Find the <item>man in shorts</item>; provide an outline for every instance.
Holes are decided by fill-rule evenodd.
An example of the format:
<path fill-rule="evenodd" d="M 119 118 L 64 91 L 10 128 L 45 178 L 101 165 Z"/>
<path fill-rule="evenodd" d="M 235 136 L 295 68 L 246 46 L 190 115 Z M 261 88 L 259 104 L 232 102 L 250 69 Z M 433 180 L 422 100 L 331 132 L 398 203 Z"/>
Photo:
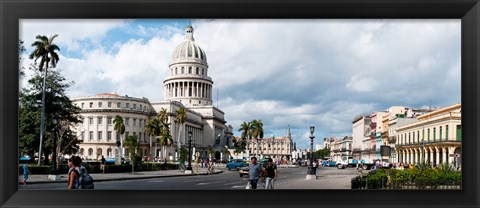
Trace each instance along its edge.
<path fill-rule="evenodd" d="M 101 162 L 100 167 L 101 171 L 102 169 L 102 174 L 106 173 L 105 172 L 106 166 L 106 160 L 102 154 Z"/>

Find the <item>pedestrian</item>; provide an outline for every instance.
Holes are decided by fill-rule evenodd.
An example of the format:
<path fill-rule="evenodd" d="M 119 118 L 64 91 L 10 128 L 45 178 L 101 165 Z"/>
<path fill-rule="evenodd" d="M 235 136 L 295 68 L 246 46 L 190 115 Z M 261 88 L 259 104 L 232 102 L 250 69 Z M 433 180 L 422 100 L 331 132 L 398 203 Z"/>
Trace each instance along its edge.
<path fill-rule="evenodd" d="M 277 166 L 272 162 L 274 161 L 270 158 L 268 161 L 267 167 L 266 170 L 266 179 L 265 183 L 266 189 L 273 189 L 274 187 L 274 181 L 276 180 L 277 176 Z"/>
<path fill-rule="evenodd" d="M 261 170 L 262 172 L 261 166 L 258 162 L 257 164 L 257 159 L 256 157 L 252 157 L 251 159 L 251 163 L 249 165 L 249 180 L 251 187 L 251 189 L 255 189 L 257 188 L 257 184 L 260 176 Z"/>
<path fill-rule="evenodd" d="M 102 169 L 102 174 L 106 173 L 105 172 L 106 166 L 106 160 L 102 154 L 101 162 L 100 167 L 101 171 Z"/>
<path fill-rule="evenodd" d="M 28 168 L 28 160 L 24 162 L 23 167 L 23 184 L 25 185 L 27 184 L 28 176 L 31 174 Z"/>
<path fill-rule="evenodd" d="M 82 161 L 80 157 L 76 156 L 73 156 L 68 159 L 68 167 L 70 168 L 68 172 L 68 184 L 67 188 L 70 189 L 78 189 L 79 185 L 79 171 L 80 165 Z"/>

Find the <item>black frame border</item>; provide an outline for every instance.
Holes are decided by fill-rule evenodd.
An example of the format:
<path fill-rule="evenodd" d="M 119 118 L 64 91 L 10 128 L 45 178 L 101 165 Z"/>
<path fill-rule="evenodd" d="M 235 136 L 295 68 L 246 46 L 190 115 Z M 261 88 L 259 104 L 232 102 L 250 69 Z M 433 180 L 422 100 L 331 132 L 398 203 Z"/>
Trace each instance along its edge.
<path fill-rule="evenodd" d="M 479 0 L 250 0 L 177 0 L 121 0 L 0 0 L 1 25 L 0 92 L 0 207 L 168 207 L 228 207 L 301 207 L 306 206 L 341 207 L 480 207 L 478 198 L 480 186 L 479 179 L 480 156 L 478 152 L 480 148 L 478 140 L 480 125 L 479 120 L 480 94 L 479 90 L 480 50 L 480 7 Z M 228 18 L 269 19 L 273 18 L 288 19 L 316 18 L 335 19 L 374 19 L 378 18 L 421 19 L 461 19 L 461 27 L 462 79 L 461 88 L 463 135 L 463 166 L 463 182 L 461 191 L 403 191 L 307 190 L 276 190 L 268 192 L 238 191 L 78 191 L 46 191 L 18 190 L 18 178 L 17 171 L 18 127 L 18 55 L 19 19 L 51 19 L 64 18 L 68 19 L 87 18 L 115 19 L 140 18 Z"/>

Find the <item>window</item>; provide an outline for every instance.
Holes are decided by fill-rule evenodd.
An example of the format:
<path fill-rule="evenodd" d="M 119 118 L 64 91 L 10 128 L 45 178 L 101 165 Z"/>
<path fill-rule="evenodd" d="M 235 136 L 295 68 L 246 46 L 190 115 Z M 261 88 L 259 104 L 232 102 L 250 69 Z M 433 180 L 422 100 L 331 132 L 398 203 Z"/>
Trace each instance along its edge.
<path fill-rule="evenodd" d="M 133 132 L 133 136 L 136 136 L 136 132 Z"/>
<path fill-rule="evenodd" d="M 428 129 L 427 132 L 427 140 L 429 143 L 430 139 L 430 129 Z"/>
<path fill-rule="evenodd" d="M 196 70 L 196 74 L 199 74 L 199 68 L 197 66 Z"/>
<path fill-rule="evenodd" d="M 101 148 L 98 148 L 97 151 L 97 156 L 99 156 L 103 155 L 103 152 Z"/>
<path fill-rule="evenodd" d="M 129 125 L 129 121 L 130 119 L 129 118 L 125 118 L 125 125 Z"/>
<path fill-rule="evenodd" d="M 129 103 L 126 103 L 126 108 L 129 108 Z"/>
<path fill-rule="evenodd" d="M 178 70 L 179 69 L 175 68 L 175 74 L 178 74 Z"/>
<path fill-rule="evenodd" d="M 107 124 L 110 125 L 112 124 L 112 117 L 107 117 Z"/>
<path fill-rule="evenodd" d="M 84 155 L 84 149 L 82 147 L 80 150 L 80 155 Z"/>
<path fill-rule="evenodd" d="M 102 125 L 102 117 L 98 117 L 97 120 L 98 118 L 98 125 Z"/>
<path fill-rule="evenodd" d="M 204 69 L 202 69 L 202 75 L 204 75 Z"/>
<path fill-rule="evenodd" d="M 139 133 L 139 139 L 142 139 L 142 133 Z M 143 138 L 144 142 L 146 141 L 144 140 Z"/>
<path fill-rule="evenodd" d="M 133 119 L 133 126 L 136 126 L 136 120 L 138 119 L 134 118 Z"/>
<path fill-rule="evenodd" d="M 125 132 L 125 138 L 129 136 L 129 132 Z"/>
<path fill-rule="evenodd" d="M 92 125 L 93 125 L 93 118 L 91 117 L 89 117 L 89 124 Z"/>
<path fill-rule="evenodd" d="M 434 126 L 433 131 L 433 140 L 435 143 L 436 139 L 436 129 Z"/>
<path fill-rule="evenodd" d="M 112 106 L 112 102 L 108 102 L 108 104 L 107 104 L 109 108 Z"/>
<path fill-rule="evenodd" d="M 81 108 L 84 108 L 84 103 L 81 103 Z"/>
<path fill-rule="evenodd" d="M 188 73 L 191 74 L 192 72 L 192 67 L 189 67 Z"/>
<path fill-rule="evenodd" d="M 440 125 L 439 130 L 439 141 L 442 141 L 442 128 Z"/>
<path fill-rule="evenodd" d="M 107 157 L 109 158 L 113 157 L 112 150 L 113 149 L 109 148 L 107 150 Z"/>
<path fill-rule="evenodd" d="M 117 102 L 117 108 L 120 108 L 121 107 L 121 103 L 119 102 Z"/>
<path fill-rule="evenodd" d="M 445 137 L 447 141 L 449 136 L 448 134 L 449 132 L 448 133 L 449 128 L 448 130 L 448 125 L 446 125 L 445 130 L 446 134 L 445 132 Z"/>
<path fill-rule="evenodd" d="M 184 67 L 182 67 L 181 70 L 181 74 L 184 74 Z"/>
<path fill-rule="evenodd" d="M 107 131 L 107 141 L 111 141 L 112 137 L 112 131 Z"/>
<path fill-rule="evenodd" d="M 102 131 L 98 131 L 98 134 L 97 141 L 102 141 Z"/>
<path fill-rule="evenodd" d="M 89 141 L 92 141 L 93 139 L 93 131 L 90 131 L 89 134 Z"/>
<path fill-rule="evenodd" d="M 93 155 L 93 150 L 94 149 L 90 148 L 88 150 L 88 155 L 91 156 Z"/>
<path fill-rule="evenodd" d="M 136 109 L 136 104 L 133 104 L 133 109 Z"/>
<path fill-rule="evenodd" d="M 98 105 L 99 108 L 102 107 L 102 102 L 99 102 Z"/>

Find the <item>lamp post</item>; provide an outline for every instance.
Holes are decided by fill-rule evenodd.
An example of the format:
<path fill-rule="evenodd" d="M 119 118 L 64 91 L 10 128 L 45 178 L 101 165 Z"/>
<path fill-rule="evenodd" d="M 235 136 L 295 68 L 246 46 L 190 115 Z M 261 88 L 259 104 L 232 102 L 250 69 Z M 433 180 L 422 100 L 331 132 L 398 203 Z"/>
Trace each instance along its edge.
<path fill-rule="evenodd" d="M 53 180 L 55 181 L 60 179 L 60 177 L 56 165 L 57 167 L 56 161 L 57 153 L 56 155 L 57 137 L 58 129 L 57 125 L 58 121 L 58 116 L 55 114 L 52 119 L 52 122 L 54 126 L 53 131 L 53 143 L 52 162 L 52 168 L 49 176 L 48 177 L 49 180 Z"/>
<path fill-rule="evenodd" d="M 313 167 L 313 142 L 315 137 L 313 135 L 315 128 L 315 126 L 310 126 L 310 145 L 311 147 L 310 152 L 311 150 L 310 156 L 310 160 L 308 166 L 308 170 L 306 178 L 307 180 L 311 180 L 315 179 L 316 181 L 316 167 Z"/>
<path fill-rule="evenodd" d="M 192 156 L 191 153 L 192 136 L 192 132 L 190 130 L 188 133 L 189 140 L 188 143 L 189 148 L 188 155 L 188 165 L 185 172 L 186 173 L 192 174 L 191 159 Z"/>

